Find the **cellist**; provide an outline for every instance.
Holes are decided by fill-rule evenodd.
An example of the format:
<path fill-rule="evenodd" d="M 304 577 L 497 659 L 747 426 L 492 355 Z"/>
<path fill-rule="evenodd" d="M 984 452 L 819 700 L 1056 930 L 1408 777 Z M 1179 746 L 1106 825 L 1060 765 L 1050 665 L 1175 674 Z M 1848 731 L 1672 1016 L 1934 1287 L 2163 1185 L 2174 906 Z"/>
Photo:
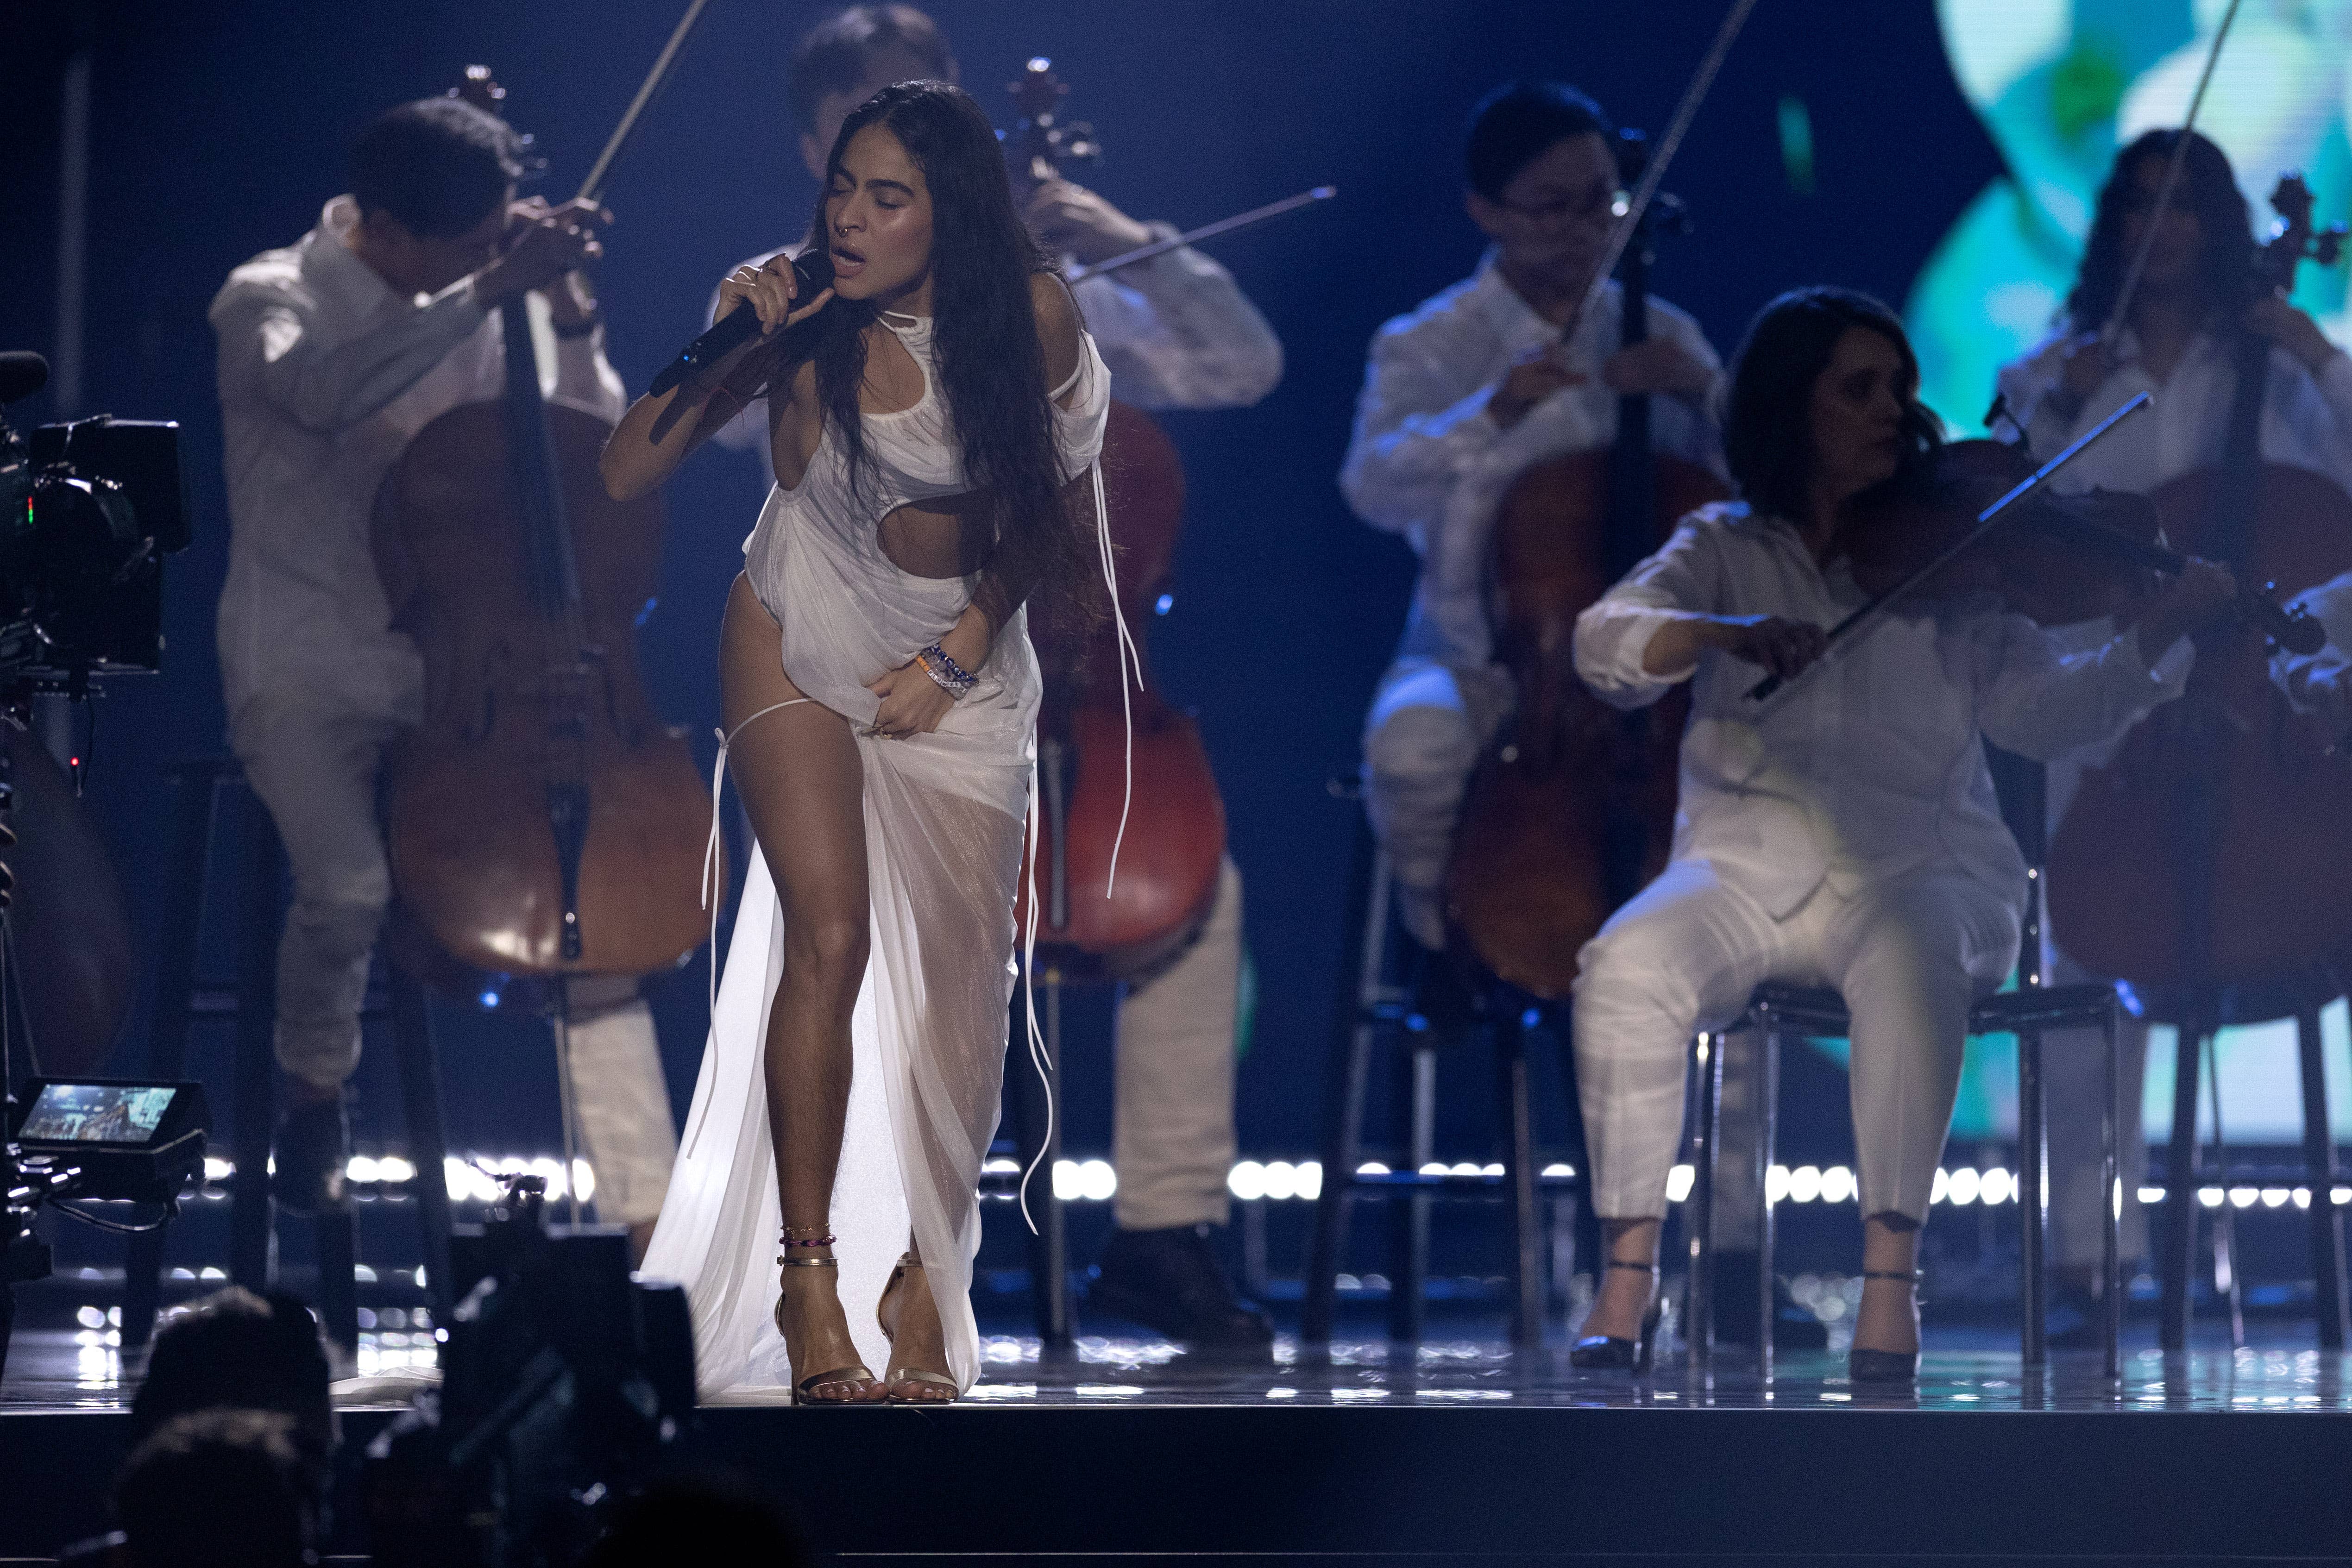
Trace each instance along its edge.
<path fill-rule="evenodd" d="M 2045 459 L 2141 391 L 2155 394 L 2151 413 L 2126 423 L 2058 478 L 2059 486 L 2149 493 L 2171 479 L 2219 461 L 2237 384 L 2231 356 L 2242 332 L 2272 341 L 2259 452 L 2265 460 L 2308 468 L 2352 490 L 2352 358 L 2328 340 L 2307 314 L 2268 292 L 2249 299 L 2251 238 L 2248 207 L 2225 153 L 2208 138 L 2190 131 L 2172 193 L 2158 214 L 2157 205 L 2182 132 L 2148 131 L 2120 152 L 2101 194 L 2074 286 L 2049 339 L 2000 373 L 1995 432 Z M 2063 1301 L 2086 1309 L 2100 1270 L 2098 1098 L 2103 1070 L 2096 1051 L 2053 1048 L 2046 1056 L 2053 1260 Z M 2126 1012 L 2121 1040 L 2117 1112 L 2130 1145 L 2124 1168 L 2141 1168 L 2140 1109 L 2147 1028 Z M 2085 768 L 2105 759 L 2096 750 L 2062 758 L 2049 767 L 2048 810 L 2053 828 L 2063 816 Z M 2148 1247 L 2147 1218 L 2128 1180 L 2121 1229 L 2126 1278 Z M 2094 979 L 2064 955 L 2065 934 L 2052 925 L 2047 967 L 2053 984 Z M 2144 241 L 2147 253 L 2122 319 L 2103 338 Z M 2087 1310 L 2079 1324 L 2060 1327 L 2059 1339 L 2091 1331 Z M 2078 641 L 2104 634 L 2095 624 Z"/>
<path fill-rule="evenodd" d="M 1120 986 L 1115 1066 L 1115 1230 L 1100 1256 L 1089 1302 L 1192 1345 L 1258 1351 L 1272 1343 L 1271 1321 L 1233 1290 L 1212 1233 L 1229 1220 L 1228 1176 L 1235 1156 L 1234 1107 L 1237 1005 L 1243 940 L 1244 880 L 1229 853 L 1223 862 L 1213 904 L 1197 937 L 1163 969 Z M 1223 266 L 1187 246 L 1115 274 L 1079 280 L 1072 291 L 1123 401 L 1143 408 L 1227 409 L 1253 406 L 1272 391 L 1284 372 L 1281 342 Z M 787 74 L 800 153 L 813 179 L 824 180 L 826 157 L 845 118 L 881 88 L 904 79 L 958 80 L 959 68 L 945 35 L 927 14 L 904 4 L 851 5 L 815 24 L 798 44 Z M 1067 265 L 1094 263 L 1176 233 L 1169 224 L 1137 222 L 1098 194 L 1062 178 L 1041 183 L 1023 211 L 1034 233 Z M 770 440 L 765 403 L 758 400 L 713 436 L 722 446 L 765 453 Z M 751 258 L 734 276 L 745 284 L 780 251 Z"/>
<path fill-rule="evenodd" d="M 496 399 L 504 382 L 498 305 L 526 289 L 545 298 L 557 343 L 555 398 L 613 421 L 626 404 L 621 382 L 604 355 L 601 316 L 577 268 L 600 254 L 601 209 L 516 201 L 519 139 L 499 118 L 451 97 L 394 108 L 364 129 L 350 154 L 351 191 L 330 201 L 310 234 L 236 267 L 213 303 L 233 538 L 217 630 L 231 745 L 279 831 L 293 873 L 294 896 L 279 947 L 275 1043 L 287 1106 L 276 1133 L 274 1196 L 296 1214 L 340 1203 L 350 1138 L 345 1085 L 360 1057 L 359 1009 L 391 886 L 374 797 L 387 746 L 424 715 L 423 671 L 415 644 L 393 625 L 370 548 L 371 514 L 381 481 L 417 431 L 454 406 Z M 675 1154 L 675 1136 L 650 1015 L 631 980 L 576 983 L 571 1037 L 582 1124 L 601 1215 L 649 1237 Z"/>
<path fill-rule="evenodd" d="M 1721 376 L 1719 361 L 1691 316 L 1652 297 L 1652 337 L 1634 349 L 1619 349 L 1619 285 L 1559 341 L 1606 246 L 1622 192 L 1611 124 L 1591 99 L 1558 82 L 1515 82 L 1494 89 L 1472 111 L 1465 147 L 1465 210 L 1491 245 L 1474 275 L 1383 326 L 1373 341 L 1340 486 L 1353 509 L 1370 525 L 1405 537 L 1423 562 L 1411 618 L 1366 718 L 1364 773 L 1370 818 L 1391 862 L 1402 921 L 1417 940 L 1434 950 L 1446 943 L 1441 889 L 1465 785 L 1480 753 L 1511 709 L 1510 681 L 1494 659 L 1485 569 L 1496 507 L 1509 482 L 1535 462 L 1612 443 L 1621 395 L 1653 393 L 1655 449 L 1721 471 L 1720 437 L 1710 405 Z"/>

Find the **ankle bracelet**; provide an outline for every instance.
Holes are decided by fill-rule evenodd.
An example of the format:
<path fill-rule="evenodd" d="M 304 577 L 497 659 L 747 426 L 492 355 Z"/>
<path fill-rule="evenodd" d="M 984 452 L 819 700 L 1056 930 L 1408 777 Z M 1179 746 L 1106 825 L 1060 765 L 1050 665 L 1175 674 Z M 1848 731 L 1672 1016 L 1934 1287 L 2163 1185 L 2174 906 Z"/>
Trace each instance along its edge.
<path fill-rule="evenodd" d="M 809 1248 L 828 1247 L 834 1245 L 837 1239 L 831 1232 L 806 1238 L 795 1236 L 794 1229 L 819 1229 L 823 1228 L 784 1228 L 780 1244 L 787 1248 Z"/>

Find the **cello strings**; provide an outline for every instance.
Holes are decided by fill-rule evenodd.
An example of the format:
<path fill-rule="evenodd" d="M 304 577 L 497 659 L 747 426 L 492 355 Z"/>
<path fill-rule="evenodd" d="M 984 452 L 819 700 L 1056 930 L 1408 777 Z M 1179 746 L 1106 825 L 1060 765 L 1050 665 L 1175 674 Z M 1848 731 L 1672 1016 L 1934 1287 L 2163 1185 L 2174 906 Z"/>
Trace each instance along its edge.
<path fill-rule="evenodd" d="M 2207 90 L 2242 0 L 2231 0 L 2209 51 L 2161 183 L 2152 214 L 2127 271 L 2115 308 L 2098 332 L 2101 345 L 2110 342 L 2121 326 L 2147 260 L 2160 223 L 2168 207 Z"/>

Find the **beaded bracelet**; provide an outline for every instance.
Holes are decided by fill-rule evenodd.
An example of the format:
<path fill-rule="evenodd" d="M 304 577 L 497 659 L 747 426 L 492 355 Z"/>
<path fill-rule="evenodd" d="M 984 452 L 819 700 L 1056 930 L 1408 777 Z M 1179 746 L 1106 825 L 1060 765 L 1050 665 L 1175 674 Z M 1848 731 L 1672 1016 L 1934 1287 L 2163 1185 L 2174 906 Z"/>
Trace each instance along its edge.
<path fill-rule="evenodd" d="M 978 678 L 962 668 L 936 642 L 917 653 L 917 660 L 930 678 L 955 701 L 960 701 L 976 686 Z"/>

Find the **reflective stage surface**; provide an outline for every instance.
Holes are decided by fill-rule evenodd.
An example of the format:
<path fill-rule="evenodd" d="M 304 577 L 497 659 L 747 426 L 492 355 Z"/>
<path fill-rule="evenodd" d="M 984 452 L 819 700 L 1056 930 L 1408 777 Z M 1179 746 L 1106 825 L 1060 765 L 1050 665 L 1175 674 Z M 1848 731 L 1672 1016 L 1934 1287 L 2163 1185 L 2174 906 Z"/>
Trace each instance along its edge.
<path fill-rule="evenodd" d="M 1457 1339 L 1402 1347 L 1376 1340 L 1334 1343 L 1324 1354 L 1282 1337 L 1271 1356 L 1255 1362 L 1190 1354 L 1164 1340 L 1087 1336 L 1065 1354 L 1042 1354 L 1036 1338 L 993 1334 L 983 1339 L 984 1379 L 965 1400 L 966 1408 L 1087 1406 L 1260 1407 L 1412 1404 L 1432 1406 L 1787 1410 L 1848 1407 L 1959 1412 L 2073 1411 L 2352 1414 L 2352 1355 L 2287 1347 L 2199 1350 L 2169 1363 L 2156 1350 L 2127 1351 L 2119 1385 L 2105 1382 L 2095 1352 L 2057 1352 L 2039 1375 L 2022 1373 L 2014 1349 L 1934 1349 L 1925 1358 L 1916 1392 L 1852 1386 L 1843 1356 L 1823 1351 L 1780 1352 L 1769 1386 L 1759 1378 L 1752 1358 L 1722 1352 L 1712 1377 L 1695 1372 L 1678 1354 L 1649 1378 L 1577 1371 L 1559 1345 L 1523 1354 L 1496 1340 Z M 139 1369 L 101 1328 L 19 1333 L 0 1387 L 0 1414 L 124 1408 Z M 399 1406 L 431 1377 L 429 1339 L 425 1333 L 366 1332 L 355 1365 L 339 1368 L 338 1404 L 353 1411 Z M 742 1397 L 723 1404 L 773 1403 Z"/>

